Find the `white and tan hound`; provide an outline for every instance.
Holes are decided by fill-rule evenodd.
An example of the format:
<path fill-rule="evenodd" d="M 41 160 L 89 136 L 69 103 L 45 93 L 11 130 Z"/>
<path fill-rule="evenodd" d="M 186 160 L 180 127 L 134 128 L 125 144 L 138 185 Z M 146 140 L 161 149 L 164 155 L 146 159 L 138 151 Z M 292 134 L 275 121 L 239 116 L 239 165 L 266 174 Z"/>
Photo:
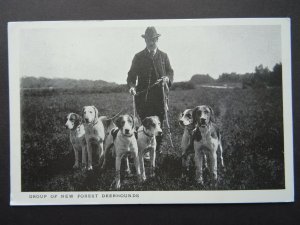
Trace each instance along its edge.
<path fill-rule="evenodd" d="M 137 139 L 139 154 L 139 159 L 142 177 L 143 180 L 146 180 L 146 177 L 144 163 L 144 159 L 145 153 L 150 152 L 150 177 L 154 177 L 155 175 L 155 171 L 156 149 L 157 144 L 156 140 L 156 136 L 162 134 L 162 131 L 160 121 L 158 117 L 156 116 L 149 116 L 151 117 L 146 117 L 142 122 L 143 125 L 138 129 L 138 139 Z"/>
<path fill-rule="evenodd" d="M 99 159 L 99 163 L 101 166 L 101 162 L 103 155 L 103 144 L 105 136 L 105 134 L 104 127 L 102 122 L 98 117 L 98 109 L 94 106 L 85 106 L 82 111 L 84 124 L 86 142 L 87 142 L 88 164 L 87 170 L 91 170 L 93 169 L 92 158 L 92 147 L 95 145 L 98 151 Z"/>
<path fill-rule="evenodd" d="M 126 169 L 129 174 L 130 172 L 128 156 L 133 156 L 136 171 L 138 180 L 140 181 L 140 168 L 138 156 L 138 149 L 137 140 L 135 134 L 135 121 L 133 117 L 129 115 L 120 115 L 115 122 L 117 127 L 111 130 L 110 134 L 108 135 L 105 150 L 105 155 L 106 155 L 110 148 L 114 145 L 116 158 L 115 165 L 116 172 L 115 183 L 115 188 L 120 190 L 121 184 L 120 175 L 121 161 L 123 157 L 126 157 Z M 104 162 L 103 167 L 105 164 L 105 157 L 104 158 Z"/>
<path fill-rule="evenodd" d="M 221 135 L 218 128 L 214 122 L 214 112 L 211 107 L 205 105 L 201 105 L 194 108 L 193 113 L 193 121 L 195 125 L 195 129 L 193 134 L 194 144 L 195 157 L 196 171 L 196 181 L 201 184 L 203 184 L 203 176 L 202 172 L 203 168 L 202 168 L 205 154 L 208 157 L 209 167 L 214 183 L 217 179 L 217 151 L 219 147 L 220 153 L 221 164 L 222 168 L 224 166 L 223 159 L 223 151 L 221 141 Z"/>
<path fill-rule="evenodd" d="M 193 140 L 192 135 L 193 137 L 193 131 L 195 127 L 195 125 L 193 122 L 193 109 L 188 109 L 184 110 L 180 117 L 179 122 L 179 124 L 184 130 L 182 137 L 181 144 L 182 167 L 183 168 L 182 175 L 183 179 L 185 177 L 189 169 L 191 158 L 194 153 Z"/>
<path fill-rule="evenodd" d="M 109 118 L 110 117 L 104 116 L 100 116 L 99 118 L 102 122 L 104 127 L 105 133 L 105 137 L 107 137 L 112 129 L 116 127 L 116 126 L 113 120 L 119 116 L 121 114 L 122 110 L 113 116 Z"/>
<path fill-rule="evenodd" d="M 66 129 L 70 129 L 70 133 L 69 137 L 74 151 L 75 157 L 75 162 L 73 166 L 74 169 L 79 167 L 79 153 L 81 150 L 82 154 L 82 166 L 85 167 L 86 165 L 86 145 L 85 132 L 84 127 L 82 123 L 82 117 L 79 115 L 75 113 L 71 113 L 67 115 L 67 120 L 65 124 Z"/>

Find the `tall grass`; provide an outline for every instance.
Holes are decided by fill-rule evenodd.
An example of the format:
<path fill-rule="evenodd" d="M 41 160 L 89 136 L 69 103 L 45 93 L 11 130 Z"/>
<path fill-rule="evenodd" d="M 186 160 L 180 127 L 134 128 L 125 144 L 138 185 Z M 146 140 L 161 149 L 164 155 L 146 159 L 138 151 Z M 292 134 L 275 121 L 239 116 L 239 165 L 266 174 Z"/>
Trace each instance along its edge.
<path fill-rule="evenodd" d="M 264 189 L 277 189 L 284 188 L 284 171 L 283 124 L 282 101 L 281 89 L 261 89 L 257 90 L 245 89 L 224 89 L 199 88 L 190 90 L 176 90 L 170 92 L 169 117 L 173 141 L 175 148 L 171 148 L 166 134 L 162 145 L 163 153 L 156 177 L 142 184 L 138 184 L 133 177 L 124 177 L 122 190 L 196 190 L 201 189 L 206 190 L 215 188 L 224 190 L 233 189 L 237 190 Z M 73 112 L 80 114 L 83 106 L 88 105 L 95 105 L 98 109 L 100 115 L 112 116 L 121 110 L 125 113 L 132 113 L 132 104 L 130 95 L 126 93 L 80 93 L 68 94 L 60 92 L 45 96 L 33 96 L 23 95 L 21 103 L 22 171 L 22 191 L 73 191 L 96 190 L 110 190 L 114 176 L 113 161 L 107 171 L 100 171 L 96 168 L 93 172 L 73 171 L 72 167 L 74 156 L 68 137 L 68 131 L 64 129 L 65 120 L 68 113 Z M 183 131 L 178 124 L 179 113 L 188 108 L 203 104 L 209 105 L 214 109 L 217 119 L 217 123 L 221 128 L 224 153 L 225 169 L 219 169 L 219 179 L 217 188 L 210 186 L 208 171 L 204 170 L 205 174 L 205 185 L 200 187 L 193 182 L 193 169 L 191 173 L 189 182 L 181 180 L 180 171 L 180 142 Z"/>

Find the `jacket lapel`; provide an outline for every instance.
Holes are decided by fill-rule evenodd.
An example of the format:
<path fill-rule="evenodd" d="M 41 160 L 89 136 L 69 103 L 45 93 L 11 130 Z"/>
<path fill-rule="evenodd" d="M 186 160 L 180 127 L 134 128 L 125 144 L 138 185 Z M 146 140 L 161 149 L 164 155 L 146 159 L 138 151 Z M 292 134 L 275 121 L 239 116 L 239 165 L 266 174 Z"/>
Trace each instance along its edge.
<path fill-rule="evenodd" d="M 151 60 L 151 56 L 147 48 L 145 48 L 143 54 L 145 58 L 150 58 Z"/>
<path fill-rule="evenodd" d="M 152 59 L 151 55 L 147 48 L 145 48 L 143 53 L 144 57 L 148 57 L 148 58 Z M 158 60 L 156 59 L 159 58 L 160 50 L 157 48 L 156 52 L 153 58 L 154 60 Z"/>

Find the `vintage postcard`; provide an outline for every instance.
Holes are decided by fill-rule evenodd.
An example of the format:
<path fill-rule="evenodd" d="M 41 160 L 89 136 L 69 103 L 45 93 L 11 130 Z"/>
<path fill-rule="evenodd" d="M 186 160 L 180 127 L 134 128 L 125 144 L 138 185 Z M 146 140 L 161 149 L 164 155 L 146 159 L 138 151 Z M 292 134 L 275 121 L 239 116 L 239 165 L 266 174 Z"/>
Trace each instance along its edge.
<path fill-rule="evenodd" d="M 11 205 L 70 205 L 105 204 L 159 204 L 289 202 L 294 201 L 293 151 L 290 20 L 286 18 L 272 18 L 254 19 L 220 19 L 81 21 L 8 22 L 10 113 L 10 143 Z"/>

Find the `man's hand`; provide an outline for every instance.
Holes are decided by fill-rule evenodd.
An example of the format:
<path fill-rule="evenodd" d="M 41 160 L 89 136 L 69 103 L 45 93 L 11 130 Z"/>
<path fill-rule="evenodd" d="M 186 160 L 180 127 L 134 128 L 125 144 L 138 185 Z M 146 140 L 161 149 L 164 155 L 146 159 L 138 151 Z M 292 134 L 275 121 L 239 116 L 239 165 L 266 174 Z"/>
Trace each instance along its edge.
<path fill-rule="evenodd" d="M 167 76 L 163 76 L 162 79 L 163 80 L 163 84 L 168 84 L 169 82 L 169 78 Z"/>
<path fill-rule="evenodd" d="M 136 91 L 134 87 L 132 87 L 129 89 L 129 93 L 134 96 L 135 94 L 136 96 Z"/>

